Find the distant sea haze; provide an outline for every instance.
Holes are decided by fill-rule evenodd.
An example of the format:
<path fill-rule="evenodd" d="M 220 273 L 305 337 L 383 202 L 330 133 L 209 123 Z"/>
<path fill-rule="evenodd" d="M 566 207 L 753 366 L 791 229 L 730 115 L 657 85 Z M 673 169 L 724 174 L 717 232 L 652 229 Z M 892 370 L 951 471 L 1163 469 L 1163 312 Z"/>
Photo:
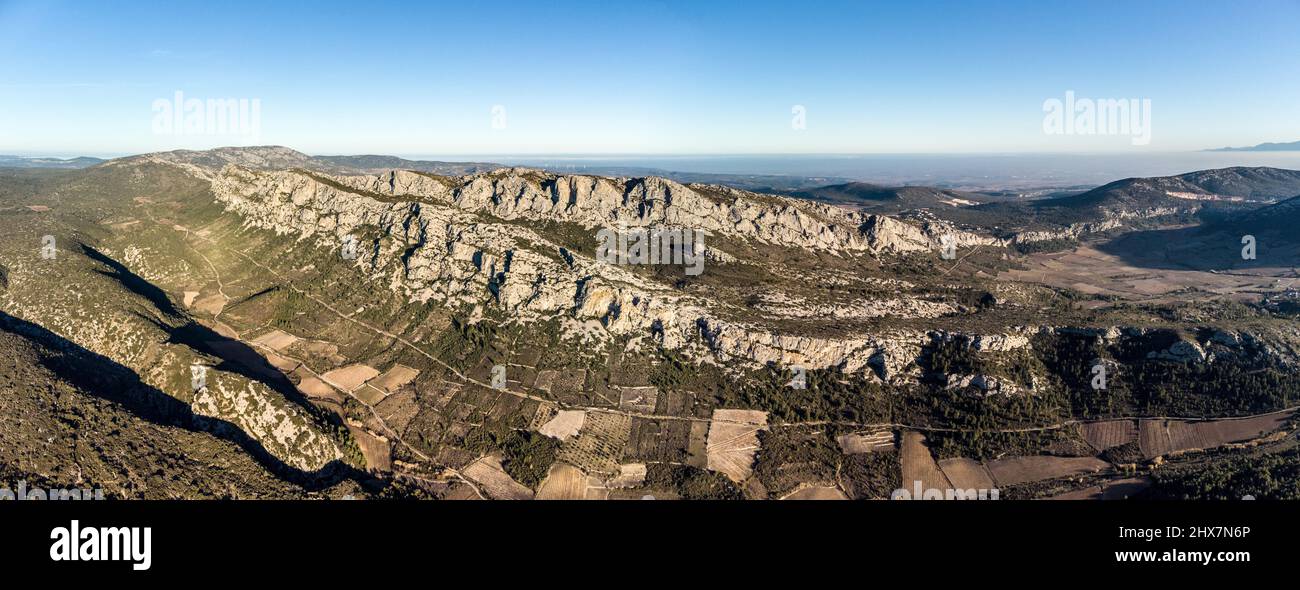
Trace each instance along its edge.
<path fill-rule="evenodd" d="M 886 155 L 825 155 L 609 156 L 587 155 L 559 156 L 504 156 L 498 155 L 420 156 L 419 159 L 458 161 L 469 160 L 582 172 L 587 169 L 640 168 L 699 174 L 772 175 L 834 178 L 893 185 L 923 185 L 970 189 L 1016 189 L 1094 186 L 1129 177 L 1166 176 L 1199 170 L 1237 166 L 1263 166 L 1300 170 L 1300 151 L 1294 152 L 1190 152 L 1135 154 L 1112 154 Z"/>

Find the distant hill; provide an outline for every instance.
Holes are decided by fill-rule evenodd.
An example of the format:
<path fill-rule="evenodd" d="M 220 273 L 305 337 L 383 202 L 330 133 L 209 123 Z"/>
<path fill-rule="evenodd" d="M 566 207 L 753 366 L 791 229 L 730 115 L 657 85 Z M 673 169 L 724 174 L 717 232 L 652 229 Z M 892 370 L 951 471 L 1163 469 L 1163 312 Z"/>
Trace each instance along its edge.
<path fill-rule="evenodd" d="M 793 196 L 831 204 L 878 212 L 890 213 L 925 208 L 947 209 L 957 207 L 967 207 L 989 202 L 1005 200 L 1005 198 L 973 193 L 921 186 L 889 187 L 859 182 L 851 182 L 793 192 Z"/>
<path fill-rule="evenodd" d="M 1131 178 L 1113 182 L 1075 196 L 1035 202 L 1038 206 L 1084 208 L 1104 206 L 1122 207 L 1183 206 L 1189 201 L 1225 202 L 1238 201 L 1267 202 L 1300 193 L 1300 171 L 1261 167 L 1234 167 L 1230 168 L 1199 171 L 1168 177 Z"/>
<path fill-rule="evenodd" d="M 684 172 L 652 167 L 628 166 L 588 166 L 541 165 L 540 168 L 559 174 L 586 174 L 617 177 L 657 177 L 669 179 L 685 184 L 716 184 L 753 192 L 791 194 L 795 191 L 812 189 L 833 183 L 844 182 L 849 179 L 840 177 L 763 174 L 733 174 Z"/>
<path fill-rule="evenodd" d="M 449 176 L 460 176 L 492 171 L 508 167 L 502 164 L 487 162 L 458 162 L 415 160 L 383 155 L 346 155 L 312 156 L 283 146 L 255 146 L 251 147 L 227 147 L 201 151 L 179 150 L 132 156 L 119 160 L 128 162 L 150 159 L 189 164 L 217 172 L 228 163 L 259 170 L 286 169 L 302 169 L 329 174 L 373 174 L 396 170 L 407 170 Z M 658 176 L 684 183 L 717 184 L 756 192 L 783 193 L 842 180 L 838 178 L 770 175 L 716 174 L 679 172 L 654 168 L 581 166 L 577 167 L 542 167 L 561 174 L 585 174 L 634 177 Z"/>
<path fill-rule="evenodd" d="M 998 203 L 980 206 L 973 209 L 1003 220 L 1020 218 L 1023 223 L 1036 223 L 1042 225 L 1064 225 L 1099 222 L 1117 218 L 1144 218 L 1175 215 L 1181 212 L 1192 212 L 1208 207 L 1255 207 L 1300 193 L 1300 171 L 1261 167 L 1235 167 L 1193 172 L 1175 176 L 1123 179 L 1076 195 L 1023 202 Z"/>
<path fill-rule="evenodd" d="M 1247 147 L 1226 147 L 1204 150 L 1212 152 L 1261 152 L 1284 151 L 1300 151 L 1300 141 L 1280 143 L 1269 142 Z"/>
<path fill-rule="evenodd" d="M 447 175 L 461 175 L 494 170 L 505 166 L 492 163 L 466 162 L 449 162 L 410 160 L 392 156 L 370 155 L 344 156 L 311 156 L 283 146 L 254 146 L 250 147 L 226 147 L 200 151 L 188 150 L 176 150 L 122 158 L 121 161 L 135 161 L 141 159 L 149 159 L 188 164 L 215 171 L 229 164 L 262 170 L 298 168 L 333 174 L 352 174 L 375 173 L 396 169 L 401 169 Z"/>
<path fill-rule="evenodd" d="M 44 168 L 77 169 L 89 167 L 104 162 L 102 159 L 90 157 L 80 157 L 67 159 L 49 158 L 33 158 L 5 155 L 0 155 L 0 167 L 21 168 Z"/>
<path fill-rule="evenodd" d="M 505 167 L 499 164 L 480 162 L 454 162 L 410 160 L 392 156 L 370 155 L 359 155 L 355 156 L 312 156 L 311 161 L 344 169 L 372 172 L 400 169 L 456 176 L 490 171 Z"/>
<path fill-rule="evenodd" d="M 1249 233 L 1280 232 L 1295 240 L 1300 240 L 1300 232 L 1296 231 L 1300 224 L 1300 195 L 1274 204 L 1237 215 L 1226 219 L 1207 228 L 1211 230 L 1230 230 L 1243 233 Z"/>

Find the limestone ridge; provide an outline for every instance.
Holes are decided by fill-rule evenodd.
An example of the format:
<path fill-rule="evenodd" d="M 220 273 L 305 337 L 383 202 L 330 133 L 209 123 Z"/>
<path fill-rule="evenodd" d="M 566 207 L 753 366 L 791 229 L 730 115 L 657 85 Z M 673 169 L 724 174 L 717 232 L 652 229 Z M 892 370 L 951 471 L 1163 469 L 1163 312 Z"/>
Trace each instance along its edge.
<path fill-rule="evenodd" d="M 643 227 L 664 225 L 702 229 L 713 235 L 838 254 L 865 253 L 881 256 L 937 248 L 943 234 L 952 233 L 958 245 L 1001 244 L 995 240 L 953 230 L 939 222 L 917 226 L 887 216 L 858 214 L 830 206 L 709 185 L 685 185 L 659 178 L 618 178 L 554 175 L 530 169 L 514 168 L 456 178 L 399 170 L 380 175 L 330 176 L 303 170 L 259 171 L 228 164 L 211 181 L 217 200 L 249 225 L 312 241 L 320 247 L 337 248 L 346 235 L 372 230 L 382 237 L 357 262 L 372 277 L 413 300 L 469 308 L 490 302 L 526 321 L 558 317 L 569 321 L 596 322 L 611 335 L 651 336 L 666 348 L 731 359 L 859 370 L 882 351 L 868 339 L 833 339 L 786 336 L 717 319 L 716 303 L 680 294 L 626 270 L 565 249 L 531 227 L 540 222 L 565 222 L 591 229 L 613 226 Z M 729 254 L 709 246 L 710 260 L 726 260 Z"/>

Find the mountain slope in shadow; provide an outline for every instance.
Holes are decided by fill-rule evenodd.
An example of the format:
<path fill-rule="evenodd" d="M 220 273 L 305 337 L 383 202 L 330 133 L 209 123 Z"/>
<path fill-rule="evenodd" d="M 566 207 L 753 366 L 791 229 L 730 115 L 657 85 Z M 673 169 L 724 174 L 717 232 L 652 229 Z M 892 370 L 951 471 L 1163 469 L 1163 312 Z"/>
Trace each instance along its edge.
<path fill-rule="evenodd" d="M 325 490 L 345 480 L 368 481 L 369 476 L 337 460 L 314 472 L 306 472 L 286 464 L 271 454 L 257 441 L 229 422 L 194 413 L 188 405 L 143 382 L 135 371 L 108 358 L 86 349 L 34 323 L 0 312 L 0 330 L 8 347 L 14 349 L 23 345 L 13 337 L 24 339 L 35 353 L 39 365 L 55 378 L 82 393 L 111 402 L 113 406 L 153 425 L 213 436 L 236 446 L 276 477 L 293 484 L 306 492 Z"/>

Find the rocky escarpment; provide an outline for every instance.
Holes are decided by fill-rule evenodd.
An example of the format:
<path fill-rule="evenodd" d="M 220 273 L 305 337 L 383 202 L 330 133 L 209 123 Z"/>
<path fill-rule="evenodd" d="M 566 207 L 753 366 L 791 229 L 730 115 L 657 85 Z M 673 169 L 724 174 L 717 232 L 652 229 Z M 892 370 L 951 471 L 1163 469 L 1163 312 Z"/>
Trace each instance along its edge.
<path fill-rule="evenodd" d="M 1181 214 L 1194 212 L 1198 207 L 1181 208 L 1177 207 L 1151 207 L 1138 210 L 1124 211 L 1110 211 L 1105 213 L 1104 219 L 1092 222 L 1074 223 L 1061 228 L 1049 230 L 1030 230 L 1018 232 L 1012 235 L 1009 241 L 1016 244 L 1027 244 L 1057 240 L 1074 240 L 1088 235 L 1120 229 L 1130 222 L 1167 217 Z"/>
<path fill-rule="evenodd" d="M 937 342 L 953 336 L 942 332 L 893 329 L 881 333 L 826 337 L 795 333 L 755 321 L 735 319 L 723 302 L 684 294 L 628 270 L 564 248 L 540 229 L 548 222 L 566 222 L 590 229 L 612 226 L 694 225 L 715 235 L 835 254 L 872 253 L 878 256 L 936 247 L 944 234 L 960 245 L 999 243 L 977 235 L 952 233 L 941 223 L 911 223 L 886 216 L 851 213 L 826 206 L 720 188 L 680 184 L 660 179 L 629 179 L 550 175 L 531 170 L 515 169 L 455 178 L 401 171 L 369 176 L 328 176 L 306 171 L 253 171 L 229 165 L 212 182 L 217 200 L 248 224 L 336 251 L 349 235 L 366 235 L 355 263 L 368 277 L 413 301 L 438 303 L 468 311 L 488 304 L 524 321 L 557 319 L 575 335 L 612 337 L 651 338 L 659 345 L 699 360 L 839 369 L 873 375 L 889 383 L 909 383 L 925 377 L 924 358 Z M 1005 353 L 1027 348 L 1032 328 L 1017 332 L 968 335 L 976 353 Z M 874 306 L 866 316 L 933 317 L 954 311 L 944 304 L 907 305 L 901 302 Z M 969 383 L 994 384 L 996 380 L 972 377 Z M 850 317 L 827 311 L 826 318 Z M 995 389 L 1013 392 L 1009 383 Z"/>
<path fill-rule="evenodd" d="M 929 223 L 916 226 L 886 216 L 855 213 L 834 206 L 749 192 L 716 185 L 685 185 L 662 178 L 615 178 L 575 175 L 554 175 L 530 169 L 513 168 L 458 178 L 450 178 L 399 170 L 380 175 L 331 177 L 327 180 L 366 193 L 387 197 L 428 200 L 468 211 L 483 212 L 504 220 L 563 221 L 590 227 L 618 226 L 678 226 L 807 250 L 894 252 L 933 250 L 949 235 L 957 246 L 1000 244 L 998 240 L 957 230 L 944 223 Z"/>
<path fill-rule="evenodd" d="M 868 339 L 820 339 L 778 335 L 763 327 L 720 320 L 716 302 L 686 296 L 613 265 L 567 250 L 533 229 L 538 221 L 564 221 L 596 230 L 601 227 L 687 226 L 744 240 L 838 253 L 862 252 L 891 253 L 933 248 L 948 234 L 956 245 L 995 243 L 992 239 L 956 232 L 938 223 L 915 225 L 884 216 L 854 214 L 827 206 L 709 186 L 688 186 L 661 179 L 618 179 L 584 176 L 553 176 L 522 168 L 455 179 L 399 170 L 380 176 L 333 177 L 305 171 L 254 171 L 230 165 L 213 180 L 213 192 L 226 209 L 241 216 L 247 224 L 335 250 L 350 235 L 370 232 L 380 237 L 363 244 L 357 264 L 374 279 L 414 300 L 466 307 L 490 303 L 527 321 L 558 317 L 598 321 L 610 335 L 652 336 L 663 346 L 721 358 L 861 370 L 873 356 L 884 370 L 898 363 L 880 359 L 887 345 L 867 346 Z M 939 314 L 951 311 L 946 305 L 908 306 L 899 304 L 879 312 Z M 714 260 L 727 258 L 717 251 Z"/>

